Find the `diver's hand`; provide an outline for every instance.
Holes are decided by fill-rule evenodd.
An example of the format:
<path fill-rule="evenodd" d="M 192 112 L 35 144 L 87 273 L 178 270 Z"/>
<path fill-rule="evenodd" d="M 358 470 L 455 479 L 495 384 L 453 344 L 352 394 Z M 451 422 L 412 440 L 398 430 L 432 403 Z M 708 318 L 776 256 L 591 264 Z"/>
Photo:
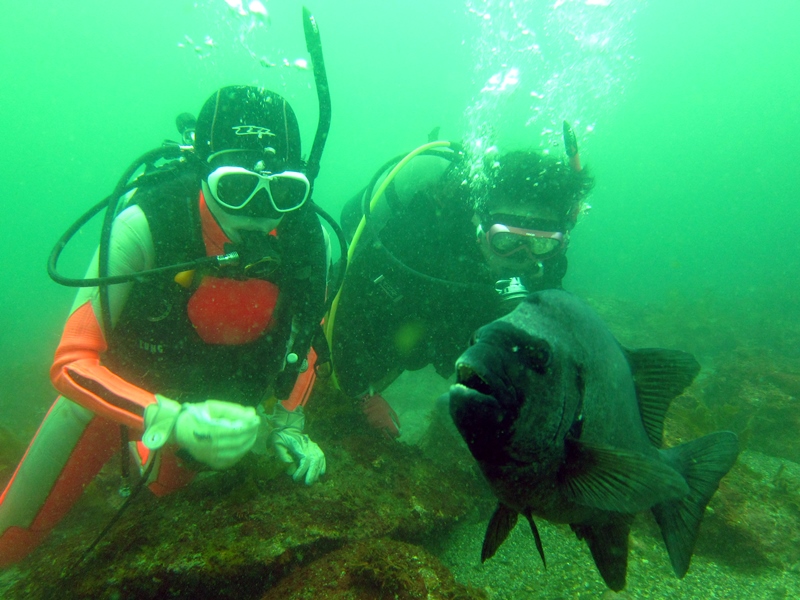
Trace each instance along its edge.
<path fill-rule="evenodd" d="M 278 402 L 270 419 L 273 429 L 270 434 L 270 441 L 279 459 L 287 465 L 287 473 L 293 476 L 294 481 L 299 481 L 305 477 L 305 484 L 310 485 L 317 481 L 326 471 L 326 460 L 323 452 L 316 443 L 310 440 L 308 436 L 302 433 L 305 419 L 301 406 L 291 412 L 287 410 Z"/>
<path fill-rule="evenodd" d="M 369 425 L 382 431 L 387 438 L 392 439 L 397 439 L 400 435 L 400 421 L 398 415 L 384 398 L 379 394 L 374 394 L 363 397 L 362 404 L 362 411 L 366 415 Z"/>
<path fill-rule="evenodd" d="M 217 400 L 210 400 L 195 404 L 182 404 L 156 394 L 157 402 L 145 409 L 145 432 L 142 439 L 145 446 L 151 449 L 159 448 L 169 441 L 187 450 L 191 456 L 217 470 L 227 469 L 235 464 L 252 448 L 257 436 L 260 420 L 254 408 Z"/>

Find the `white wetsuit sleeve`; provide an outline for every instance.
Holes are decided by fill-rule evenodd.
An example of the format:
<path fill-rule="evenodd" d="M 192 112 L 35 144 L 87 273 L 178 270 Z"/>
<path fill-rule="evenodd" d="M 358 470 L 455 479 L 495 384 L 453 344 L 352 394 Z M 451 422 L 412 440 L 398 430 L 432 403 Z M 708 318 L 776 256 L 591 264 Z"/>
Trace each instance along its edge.
<path fill-rule="evenodd" d="M 138 205 L 133 205 L 118 215 L 114 221 L 110 238 L 108 274 L 112 276 L 132 274 L 153 268 L 155 261 L 155 251 L 152 236 L 146 216 Z M 113 327 L 122 311 L 133 286 L 133 282 L 109 285 L 109 304 Z M 71 311 L 72 312 L 90 300 L 99 323 L 101 318 L 99 287 L 81 288 L 77 295 Z M 87 278 L 97 278 L 98 272 L 99 249 L 95 254 L 86 275 Z"/>
<path fill-rule="evenodd" d="M 80 289 L 64 329 L 51 369 L 51 379 L 54 385 L 64 396 L 99 415 L 139 430 L 143 428 L 144 409 L 155 401 L 154 394 L 129 382 L 102 365 L 101 356 L 108 348 L 104 329 L 101 325 L 101 314 L 98 287 Z M 153 241 L 145 215 L 137 205 L 124 210 L 115 220 L 110 237 L 109 272 L 110 276 L 140 272 L 153 267 L 155 256 Z M 117 322 L 133 286 L 132 282 L 109 286 L 109 299 L 112 322 Z M 86 276 L 92 278 L 97 277 L 97 252 Z"/>

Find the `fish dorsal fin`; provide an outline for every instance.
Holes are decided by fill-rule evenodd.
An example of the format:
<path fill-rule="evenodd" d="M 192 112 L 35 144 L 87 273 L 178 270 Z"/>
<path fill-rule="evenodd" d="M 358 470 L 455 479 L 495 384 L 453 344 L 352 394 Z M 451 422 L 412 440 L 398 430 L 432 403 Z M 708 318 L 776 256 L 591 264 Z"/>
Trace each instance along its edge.
<path fill-rule="evenodd" d="M 482 563 L 493 556 L 508 536 L 515 526 L 518 519 L 518 512 L 504 504 L 499 503 L 489 522 L 485 535 L 481 553 L 481 561 Z"/>
<path fill-rule="evenodd" d="M 682 351 L 653 348 L 631 350 L 622 348 L 630 366 L 644 426 L 650 440 L 657 447 L 661 447 L 663 438 L 664 418 L 672 400 L 683 392 L 692 382 L 700 370 L 700 365 L 692 355 Z"/>
<path fill-rule="evenodd" d="M 590 445 L 576 441 L 567 441 L 565 462 L 559 474 L 559 483 L 567 497 L 578 504 L 602 510 L 623 513 L 635 513 L 650 508 L 657 503 L 680 498 L 689 493 L 689 487 L 681 475 L 657 456 L 652 458 L 639 453 L 607 447 Z"/>

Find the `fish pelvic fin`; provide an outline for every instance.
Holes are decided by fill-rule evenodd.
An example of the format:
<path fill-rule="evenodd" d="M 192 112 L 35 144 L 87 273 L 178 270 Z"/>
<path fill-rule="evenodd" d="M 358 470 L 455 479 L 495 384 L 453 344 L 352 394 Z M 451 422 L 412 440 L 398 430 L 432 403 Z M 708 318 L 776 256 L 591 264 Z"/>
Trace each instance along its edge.
<path fill-rule="evenodd" d="M 661 530 L 673 569 L 677 577 L 681 578 L 687 573 L 706 506 L 718 488 L 720 480 L 732 467 L 738 455 L 738 439 L 734 433 L 727 431 L 714 433 L 662 452 L 670 463 L 675 464 L 688 483 L 690 491 L 688 495 L 681 499 L 661 503 L 654 506 L 652 511 Z"/>
<path fill-rule="evenodd" d="M 566 458 L 559 474 L 560 487 L 568 499 L 578 504 L 602 510 L 623 513 L 634 513 L 649 509 L 661 501 L 683 498 L 690 491 L 683 476 L 665 461 L 656 456 L 651 457 L 635 452 L 568 440 Z"/>
<path fill-rule="evenodd" d="M 570 525 L 578 538 L 586 541 L 598 570 L 607 586 L 617 593 L 625 587 L 626 581 L 629 534 L 633 519 L 633 515 L 612 515 L 609 520 L 600 525 L 574 524 Z"/>
<path fill-rule="evenodd" d="M 546 561 L 542 543 L 540 535 L 537 527 L 533 519 L 532 514 L 530 509 L 526 509 L 524 515 L 528 521 L 534 538 L 537 550 L 540 556 L 545 570 L 547 569 Z"/>
<path fill-rule="evenodd" d="M 499 503 L 488 524 L 483 543 L 481 554 L 481 561 L 482 563 L 493 556 L 511 532 L 516 524 L 518 519 L 518 512 L 504 504 Z"/>
<path fill-rule="evenodd" d="M 633 350 L 622 348 L 630 366 L 644 427 L 650 440 L 655 446 L 660 448 L 663 440 L 664 418 L 672 400 L 681 394 L 693 381 L 699 372 L 701 366 L 691 354 L 682 351 L 654 348 L 649 348 Z"/>

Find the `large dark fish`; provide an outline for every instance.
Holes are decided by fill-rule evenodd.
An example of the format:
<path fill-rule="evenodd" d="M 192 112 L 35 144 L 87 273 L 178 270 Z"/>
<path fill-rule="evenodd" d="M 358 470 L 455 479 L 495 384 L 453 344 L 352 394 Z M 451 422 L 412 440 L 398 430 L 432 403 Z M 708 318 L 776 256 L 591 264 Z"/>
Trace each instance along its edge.
<path fill-rule="evenodd" d="M 718 432 L 670 449 L 661 449 L 664 417 L 671 400 L 691 383 L 701 367 L 689 353 L 659 349 L 628 350 L 621 347 L 594 311 L 577 298 L 559 289 L 530 294 L 513 312 L 477 330 L 470 348 L 457 360 L 457 380 L 449 394 L 451 416 L 500 502 L 488 526 L 482 549 L 482 561 L 491 557 L 509 534 L 521 513 L 529 522 L 543 563 L 544 553 L 533 516 L 557 523 L 568 523 L 580 539 L 586 540 L 602 578 L 616 592 L 625 587 L 629 531 L 635 513 L 649 509 L 653 512 L 661 530 L 675 574 L 681 578 L 687 572 L 705 507 L 738 455 L 738 440 L 732 432 Z"/>

